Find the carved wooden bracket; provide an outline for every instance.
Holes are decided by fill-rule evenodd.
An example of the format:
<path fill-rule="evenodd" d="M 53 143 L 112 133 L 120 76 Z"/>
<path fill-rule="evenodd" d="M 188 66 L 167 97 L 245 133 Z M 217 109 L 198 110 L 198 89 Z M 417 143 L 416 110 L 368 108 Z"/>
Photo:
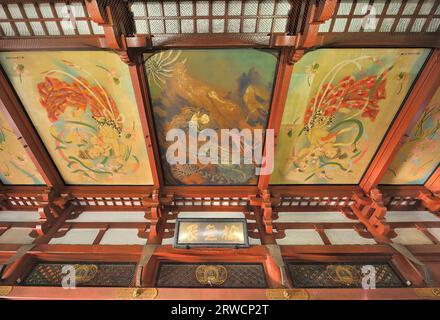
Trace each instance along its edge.
<path fill-rule="evenodd" d="M 276 239 L 281 239 L 285 238 L 286 235 L 285 230 L 286 229 L 278 229 L 278 228 L 274 230 L 277 231 L 273 233 L 273 237 L 276 241 Z"/>
<path fill-rule="evenodd" d="M 86 0 L 86 8 L 91 19 L 103 28 L 104 32 L 104 43 L 101 45 L 106 48 L 111 49 L 118 53 L 122 61 L 128 64 L 134 64 L 129 54 L 128 49 L 127 37 L 133 35 L 135 31 L 134 21 L 127 1 L 88 0 Z"/>
<path fill-rule="evenodd" d="M 146 197 L 142 199 L 143 205 L 148 206 L 150 210 L 145 213 L 145 217 L 150 220 L 150 225 L 149 240 L 157 237 L 159 233 L 160 228 L 163 223 L 165 223 L 166 215 L 164 215 L 166 205 L 170 205 L 173 200 L 173 195 L 167 195 L 164 197 L 160 197 L 160 193 L 158 189 L 155 189 L 151 195 L 151 197 Z"/>
<path fill-rule="evenodd" d="M 289 54 L 288 63 L 293 64 L 299 61 L 308 50 L 316 45 L 318 41 L 318 34 L 320 25 L 324 23 L 334 15 L 337 3 L 337 0 L 323 0 L 318 3 L 315 1 L 309 1 L 312 2 L 308 5 L 307 16 L 302 31 L 291 30 L 304 22 L 299 17 L 303 16 L 300 8 L 302 4 L 301 1 L 294 2 L 294 6 L 290 15 L 291 19 L 297 19 L 293 22 L 289 23 L 290 26 L 288 31 L 289 35 L 274 35 L 270 42 L 272 46 L 279 46 L 290 47 Z"/>
<path fill-rule="evenodd" d="M 272 206 L 280 202 L 280 199 L 276 197 L 271 197 L 269 190 L 265 189 L 267 190 L 262 190 L 259 196 L 251 195 L 248 197 L 251 205 L 260 207 L 262 211 L 263 215 L 263 221 L 265 228 L 266 233 L 271 234 L 273 233 L 273 228 L 272 224 L 273 218 L 273 210 Z"/>
<path fill-rule="evenodd" d="M 434 194 L 433 193 L 424 191 L 420 191 L 418 198 L 422 202 L 423 206 L 427 208 L 430 212 L 435 213 L 439 213 L 440 211 L 440 195 Z"/>
<path fill-rule="evenodd" d="M 385 221 L 385 217 L 387 210 L 383 202 L 382 193 L 376 188 L 371 190 L 370 194 L 366 196 L 356 192 L 353 195 L 352 199 L 354 202 L 350 207 L 353 212 L 362 223 L 366 226 L 369 231 L 374 233 L 380 236 L 386 236 L 390 231 L 390 227 Z"/>
<path fill-rule="evenodd" d="M 355 225 L 353 229 L 357 232 L 360 237 L 368 239 L 372 239 L 374 238 L 366 229 L 361 227 L 356 226 Z"/>
<path fill-rule="evenodd" d="M 340 212 L 347 218 L 353 220 L 357 220 L 357 217 L 350 208 L 347 208 L 343 207 L 345 208 L 341 208 Z"/>
<path fill-rule="evenodd" d="M 65 228 L 60 228 L 57 232 L 52 235 L 51 238 L 61 238 L 65 236 L 71 229 L 73 227 L 69 226 Z"/>
<path fill-rule="evenodd" d="M 137 236 L 142 239 L 148 239 L 149 233 L 149 228 L 139 228 L 138 231 Z"/>
<path fill-rule="evenodd" d="M 49 189 L 47 192 L 37 195 L 36 199 L 39 205 L 38 211 L 40 216 L 39 223 L 36 225 L 35 230 L 38 235 L 43 235 L 47 233 L 47 232 L 57 219 L 60 217 L 68 202 L 74 198 L 69 194 L 61 194 L 57 193 L 54 189 Z"/>

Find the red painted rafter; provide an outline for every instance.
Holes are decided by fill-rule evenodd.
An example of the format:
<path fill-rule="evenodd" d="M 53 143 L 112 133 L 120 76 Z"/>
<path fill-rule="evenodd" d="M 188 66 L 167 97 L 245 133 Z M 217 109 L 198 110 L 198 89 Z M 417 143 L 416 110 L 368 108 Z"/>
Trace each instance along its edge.
<path fill-rule="evenodd" d="M 427 181 L 425 184 L 425 187 L 430 191 L 433 193 L 440 193 L 440 166 L 439 166 Z"/>
<path fill-rule="evenodd" d="M 162 174 L 161 168 L 157 160 L 159 155 L 157 151 L 157 146 L 153 146 L 156 140 L 152 136 L 154 129 L 150 120 L 149 122 L 146 110 L 146 102 L 149 101 L 146 90 L 141 81 L 140 73 L 145 71 L 141 70 L 142 66 L 140 63 L 136 65 L 129 66 L 129 69 L 132 83 L 136 100 L 145 142 L 146 144 L 149 161 L 149 165 L 151 169 L 153 178 L 154 188 L 157 189 L 161 187 L 163 179 Z"/>
<path fill-rule="evenodd" d="M 283 48 L 281 52 L 279 60 L 279 67 L 275 82 L 274 91 L 271 108 L 267 129 L 270 129 L 274 130 L 274 150 L 269 150 L 266 143 L 264 152 L 265 158 L 268 152 L 275 152 L 275 148 L 281 125 L 283 113 L 287 98 L 291 77 L 293 70 L 293 64 L 289 64 L 288 62 L 290 51 L 288 48 Z M 259 176 L 258 186 L 259 190 L 264 190 L 268 188 L 270 178 L 270 174 Z M 274 153 L 272 157 L 275 157 Z"/>
<path fill-rule="evenodd" d="M 425 184 L 426 191 L 420 191 L 418 198 L 420 199 L 422 203 L 429 211 L 434 212 L 440 212 L 440 167 L 438 167 Z"/>

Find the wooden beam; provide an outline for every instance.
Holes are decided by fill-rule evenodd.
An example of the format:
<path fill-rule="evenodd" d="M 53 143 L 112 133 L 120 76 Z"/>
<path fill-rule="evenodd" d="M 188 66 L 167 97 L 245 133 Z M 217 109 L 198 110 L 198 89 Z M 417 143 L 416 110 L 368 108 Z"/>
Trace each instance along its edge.
<path fill-rule="evenodd" d="M 430 101 L 438 88 L 440 84 L 440 49 L 435 49 L 429 59 L 417 80 L 404 104 L 388 132 L 384 140 L 366 172 L 360 182 L 360 186 L 365 193 L 369 193 L 372 189 L 377 187 L 381 181 L 388 167 L 404 142 L 405 134 L 408 134 L 417 121 L 424 109 Z"/>
<path fill-rule="evenodd" d="M 268 153 L 270 152 L 273 159 L 275 158 L 275 149 L 277 140 L 280 130 L 283 115 L 288 93 L 294 65 L 289 63 L 290 50 L 287 48 L 283 48 L 280 54 L 278 71 L 276 76 L 275 83 L 267 129 L 274 131 L 274 145 L 269 147 L 266 142 L 264 149 L 264 158 L 268 159 Z M 268 188 L 270 178 L 270 174 L 265 175 L 259 175 L 258 186 L 260 191 Z"/>
<path fill-rule="evenodd" d="M 63 189 L 65 193 L 69 193 L 76 197 L 145 197 L 150 195 L 153 191 L 153 186 L 95 186 L 90 186 L 83 185 L 79 186 L 67 186 Z"/>
<path fill-rule="evenodd" d="M 47 186 L 60 189 L 64 186 L 64 182 L 55 165 L 38 136 L 37 132 L 30 121 L 20 101 L 16 95 L 5 74 L 3 69 L 0 69 L 0 109 L 6 116 L 9 121 L 12 128 L 15 132 L 43 178 Z"/>
<path fill-rule="evenodd" d="M 390 33 L 372 32 L 347 32 L 345 33 L 321 33 L 317 36 L 317 40 L 315 44 L 317 48 L 323 47 L 330 48 L 350 48 L 354 47 L 359 48 L 373 47 L 388 48 L 404 47 L 407 48 L 440 48 L 440 38 L 437 33 L 418 33 L 414 32 L 402 33 L 393 33 L 391 36 Z"/>
<path fill-rule="evenodd" d="M 82 49 L 105 48 L 105 40 L 103 36 L 98 36 L 94 35 L 92 36 L 74 36 L 52 37 L 16 37 L 0 38 L 0 47 L 2 51 L 11 51 L 34 50 L 65 50 Z"/>
<path fill-rule="evenodd" d="M 139 113 L 140 119 L 148 154 L 150 168 L 151 168 L 153 178 L 154 188 L 157 189 L 163 186 L 163 179 L 160 155 L 153 123 L 153 119 L 152 111 L 150 107 L 150 100 L 144 73 L 142 61 L 142 56 L 139 56 L 135 65 L 130 65 L 129 70 Z"/>
<path fill-rule="evenodd" d="M 92 20 L 103 28 L 104 32 L 104 47 L 113 50 L 119 54 L 121 58 L 121 60 L 130 65 L 133 64 L 132 57 L 129 56 L 128 50 L 128 46 L 126 41 L 126 37 L 135 33 L 135 23 L 127 1 L 109 1 L 87 0 L 85 3 L 88 15 Z"/>
<path fill-rule="evenodd" d="M 354 193 L 362 190 L 356 185 L 303 185 L 299 186 L 295 185 L 271 185 L 270 187 L 271 193 L 282 196 L 299 197 L 350 197 Z"/>
<path fill-rule="evenodd" d="M 440 193 L 440 166 L 437 167 L 437 168 L 428 180 L 426 181 L 425 186 L 428 190 L 435 194 L 436 193 Z"/>

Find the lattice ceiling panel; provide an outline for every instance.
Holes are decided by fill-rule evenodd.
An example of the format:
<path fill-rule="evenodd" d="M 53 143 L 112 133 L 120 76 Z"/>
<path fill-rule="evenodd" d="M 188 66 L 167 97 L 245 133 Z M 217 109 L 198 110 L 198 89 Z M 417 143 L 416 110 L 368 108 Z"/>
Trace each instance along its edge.
<path fill-rule="evenodd" d="M 354 1 L 350 0 L 340 0 L 336 9 L 336 15 L 325 23 L 321 25 L 319 31 L 323 33 L 364 32 L 397 33 L 417 33 L 424 32 L 429 33 L 440 32 L 440 2 L 436 0 L 361 0 Z"/>
<path fill-rule="evenodd" d="M 87 13 L 85 6 L 84 1 L 78 1 L 72 2 L 68 5 L 65 1 L 57 1 L 34 3 L 23 1 L 17 1 L 17 3 L 0 4 L 0 37 L 22 37 L 45 36 L 66 36 L 89 35 L 99 35 L 104 33 L 102 27 L 93 22 Z"/>
<path fill-rule="evenodd" d="M 285 32 L 287 23 L 287 18 L 290 8 L 289 1 L 285 0 L 279 1 L 272 0 L 266 1 L 255 1 L 250 1 L 134 1 L 131 5 L 131 9 L 134 15 L 137 33 L 142 34 L 182 34 L 205 33 L 230 33 L 267 34 L 273 32 Z"/>

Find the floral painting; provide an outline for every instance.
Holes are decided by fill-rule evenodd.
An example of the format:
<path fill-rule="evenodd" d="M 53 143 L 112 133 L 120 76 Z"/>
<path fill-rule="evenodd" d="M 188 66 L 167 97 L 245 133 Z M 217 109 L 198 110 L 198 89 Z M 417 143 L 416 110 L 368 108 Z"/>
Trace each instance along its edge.
<path fill-rule="evenodd" d="M 439 88 L 418 121 L 386 172 L 382 182 L 384 184 L 413 184 L 417 185 L 424 184 L 438 166 L 440 161 L 440 90 Z"/>
<path fill-rule="evenodd" d="M 110 52 L 87 51 L 64 52 L 29 52 L 1 53 L 0 61 L 47 149 L 67 184 L 112 185 L 152 185 L 152 176 L 136 103 L 127 65 L 120 60 L 119 56 Z"/>
<path fill-rule="evenodd" d="M 406 96 L 429 54 L 430 49 L 320 49 L 306 54 L 294 67 L 276 148 L 275 168 L 270 180 L 271 184 L 358 184 Z"/>
<path fill-rule="evenodd" d="M 168 130 L 179 128 L 187 132 L 190 124 L 194 125 L 198 130 L 212 129 L 218 132 L 222 129 L 264 129 L 267 124 L 279 52 L 272 50 L 238 49 L 205 49 L 203 50 L 171 50 L 145 55 L 145 67 L 154 114 L 154 117 L 162 159 L 166 184 L 171 185 L 191 184 L 200 185 L 240 185 L 257 184 L 257 178 L 254 164 L 212 163 L 205 164 L 198 162 L 190 164 L 181 163 L 169 164 L 166 158 L 166 151 L 172 142 L 166 140 Z"/>
<path fill-rule="evenodd" d="M 18 139 L 18 137 L 13 130 L 7 121 L 6 116 L 0 112 L 0 179 L 3 184 L 8 185 L 45 185 L 44 181 L 25 149 Z"/>

